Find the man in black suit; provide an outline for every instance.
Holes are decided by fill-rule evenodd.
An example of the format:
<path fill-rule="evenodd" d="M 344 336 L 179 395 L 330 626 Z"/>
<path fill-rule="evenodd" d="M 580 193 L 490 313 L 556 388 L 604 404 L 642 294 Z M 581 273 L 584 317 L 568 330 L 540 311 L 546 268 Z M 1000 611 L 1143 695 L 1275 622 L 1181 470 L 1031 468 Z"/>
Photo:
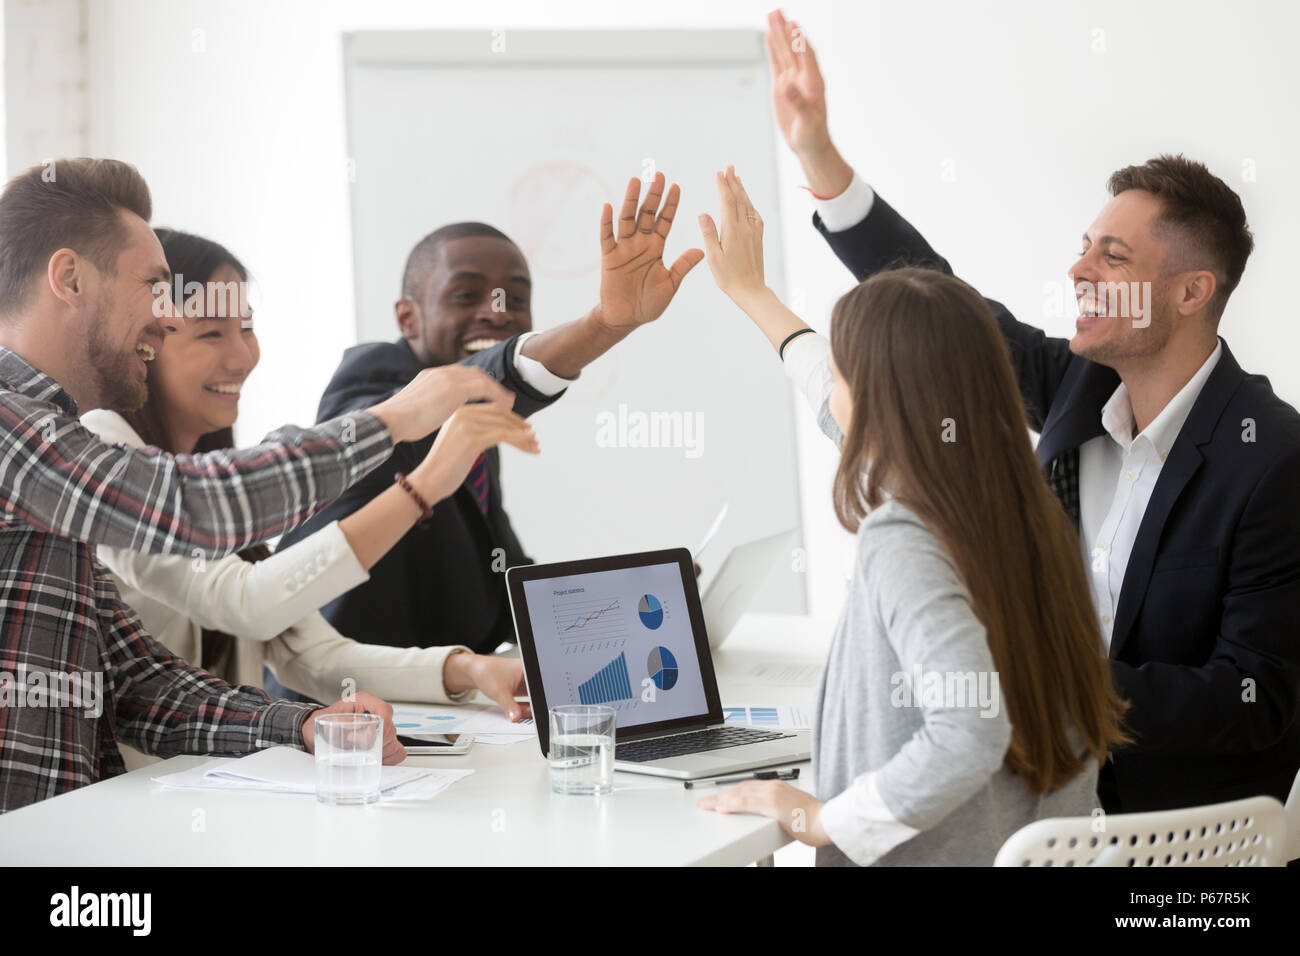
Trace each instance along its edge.
<path fill-rule="evenodd" d="M 1080 530 L 1082 551 L 1118 691 L 1132 704 L 1126 723 L 1136 742 L 1113 754 L 1100 779 L 1101 802 L 1108 812 L 1130 812 L 1212 803 L 1267 793 L 1285 802 L 1300 760 L 1300 414 L 1274 394 L 1266 378 L 1244 372 L 1216 332 L 1225 303 L 1240 278 L 1253 243 L 1238 196 L 1198 162 L 1166 156 L 1115 172 L 1109 184 L 1113 196 L 1084 235 L 1082 253 L 1070 271 L 1081 313 L 1071 340 L 1050 338 L 989 300 L 1009 347 L 1034 429 L 1041 433 L 1036 453 L 1054 490 Z M 859 179 L 830 142 L 823 82 L 806 40 L 776 12 L 768 34 L 777 121 L 821 203 L 813 223 L 859 280 L 899 263 L 951 269 L 914 228 Z"/>
<path fill-rule="evenodd" d="M 500 231 L 481 223 L 458 223 L 436 230 L 415 246 L 408 259 L 395 315 L 402 337 L 394 343 L 365 344 L 349 349 L 321 399 L 318 419 L 367 406 L 401 388 L 425 368 L 460 362 L 481 367 L 517 394 L 513 410 L 525 418 L 555 401 L 583 367 L 665 310 L 686 274 L 703 258 L 701 249 L 686 250 L 669 269 L 661 258 L 680 195 L 675 184 L 664 194 L 664 175 L 657 174 L 638 213 L 641 181 L 630 180 L 615 233 L 612 208 L 605 204 L 601 225 L 601 275 L 599 304 L 583 317 L 543 333 L 532 333 L 530 269 L 520 249 Z M 484 654 L 514 637 L 503 578 L 506 567 L 530 563 L 503 508 L 498 453 L 493 448 L 476 464 L 465 484 L 451 497 L 433 505 L 430 523 L 413 529 L 371 569 L 368 580 L 321 610 L 337 630 L 359 641 L 398 646 L 464 645 Z M 284 539 L 289 544 L 360 508 L 423 458 L 435 436 L 395 447 L 392 459 Z"/>

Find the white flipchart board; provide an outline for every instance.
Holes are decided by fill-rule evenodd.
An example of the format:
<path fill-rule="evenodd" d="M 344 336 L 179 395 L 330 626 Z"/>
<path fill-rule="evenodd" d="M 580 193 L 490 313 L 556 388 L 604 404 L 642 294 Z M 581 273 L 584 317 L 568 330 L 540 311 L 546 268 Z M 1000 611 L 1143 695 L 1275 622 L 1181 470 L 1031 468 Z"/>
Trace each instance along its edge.
<path fill-rule="evenodd" d="M 713 172 L 734 162 L 766 223 L 768 279 L 780 290 L 783 276 L 776 184 L 775 139 L 768 108 L 768 75 L 758 31 L 367 31 L 344 35 L 359 342 L 396 338 L 393 310 L 405 257 L 421 236 L 450 221 L 477 220 L 494 224 L 520 243 L 532 269 L 534 327 L 542 331 L 587 312 L 598 299 L 600 203 L 618 203 L 628 178 L 656 168 L 682 187 L 683 199 L 664 260 L 700 243 L 697 214 L 717 211 Z M 562 400 L 534 418 L 543 454 L 534 460 L 507 447 L 501 451 L 506 507 L 527 551 L 539 562 L 677 546 L 695 548 L 725 501 L 730 512 L 718 536 L 702 556 L 705 582 L 731 545 L 801 525 L 791 390 L 769 345 L 714 285 L 703 262 L 687 279 L 666 314 L 587 368 Z M 795 555 L 773 574 L 757 611 L 805 611 L 803 562 Z M 682 447 L 636 447 L 638 420 L 648 425 L 653 414 L 672 429 Z M 687 420 L 703 427 L 686 433 Z"/>

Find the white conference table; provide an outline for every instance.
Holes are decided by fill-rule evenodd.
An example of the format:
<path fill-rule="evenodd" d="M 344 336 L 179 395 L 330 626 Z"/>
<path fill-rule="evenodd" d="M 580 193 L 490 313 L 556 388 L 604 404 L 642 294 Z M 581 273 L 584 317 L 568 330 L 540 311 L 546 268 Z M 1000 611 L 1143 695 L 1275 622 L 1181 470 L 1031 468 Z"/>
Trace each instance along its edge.
<path fill-rule="evenodd" d="M 680 781 L 616 772 L 613 793 L 600 796 L 557 795 L 550 791 L 547 766 L 535 738 L 509 745 L 476 745 L 463 757 L 408 757 L 408 761 L 440 767 L 472 767 L 475 771 L 430 800 L 376 804 L 368 807 L 327 807 L 311 796 L 174 790 L 153 783 L 150 777 L 195 766 L 208 757 L 180 756 L 0 816 L 0 863 L 10 865 L 422 865 L 620 865 L 651 866 L 768 864 L 773 853 L 791 841 L 775 821 L 751 815 L 727 815 L 698 810 L 696 800 L 710 790 L 686 790 Z M 743 685 L 735 679 L 760 661 L 822 662 L 834 624 L 802 616 L 749 614 L 714 656 L 723 706 L 799 704 L 811 710 L 816 688 Z M 804 761 L 798 786 L 812 790 L 811 766 Z"/>

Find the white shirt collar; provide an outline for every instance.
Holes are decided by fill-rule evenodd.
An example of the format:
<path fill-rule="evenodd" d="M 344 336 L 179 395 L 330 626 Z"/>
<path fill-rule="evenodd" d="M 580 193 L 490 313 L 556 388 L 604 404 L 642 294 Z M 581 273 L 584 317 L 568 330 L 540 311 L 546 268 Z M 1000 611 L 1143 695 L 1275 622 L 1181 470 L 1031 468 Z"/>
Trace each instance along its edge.
<path fill-rule="evenodd" d="M 1124 452 L 1144 437 L 1163 461 L 1167 456 L 1203 387 L 1222 355 L 1222 341 L 1218 340 L 1214 350 L 1200 368 L 1142 432 L 1131 438 L 1134 425 L 1134 415 L 1126 387 L 1122 382 L 1103 407 L 1101 417 L 1103 427 Z"/>

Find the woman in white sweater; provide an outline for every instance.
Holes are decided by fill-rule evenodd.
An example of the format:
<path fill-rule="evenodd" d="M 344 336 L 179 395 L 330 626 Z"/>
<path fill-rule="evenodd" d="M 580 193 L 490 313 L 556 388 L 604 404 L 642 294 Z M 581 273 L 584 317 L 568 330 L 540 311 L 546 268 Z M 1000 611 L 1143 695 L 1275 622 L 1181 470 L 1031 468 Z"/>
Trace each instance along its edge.
<path fill-rule="evenodd" d="M 912 268 L 876 274 L 845 294 L 833 309 L 829 343 L 785 307 L 763 281 L 762 221 L 732 170 L 718 176 L 722 234 L 709 216 L 701 217 L 707 260 L 716 282 L 767 336 L 842 454 L 833 493 L 839 523 L 858 537 L 850 588 L 820 682 L 813 750 L 816 795 L 780 782 L 749 782 L 700 800 L 702 809 L 765 814 L 800 841 L 818 846 L 818 865 L 991 865 L 1001 844 L 1017 829 L 1043 817 L 1089 815 L 1099 806 L 1095 793 L 1100 761 L 1125 738 L 1119 723 L 1124 709 L 1111 679 L 1074 529 L 1037 468 L 1005 341 L 987 304 L 968 284 L 937 271 Z"/>
<path fill-rule="evenodd" d="M 421 518 L 423 508 L 456 491 L 479 454 L 492 445 L 506 442 L 532 454 L 539 450 L 530 425 L 497 404 L 465 404 L 446 422 L 424 463 L 363 509 L 273 556 L 263 545 L 215 561 L 197 553 L 191 559 L 100 547 L 96 555 L 111 570 L 125 602 L 137 611 L 149 631 L 173 653 L 235 684 L 261 685 L 264 662 L 282 684 L 324 702 L 361 690 L 387 700 L 461 703 L 481 690 L 515 720 L 528 714 L 528 707 L 513 700 L 523 687 L 520 661 L 472 653 L 465 647 L 402 648 L 358 643 L 336 632 L 316 610 L 367 578 L 368 569 Z M 180 455 L 234 447 L 232 430 L 242 385 L 261 355 L 245 294 L 247 273 L 240 261 L 216 242 L 163 228 L 157 232 L 177 283 L 184 282 L 186 327 L 170 337 L 151 365 L 149 400 L 130 420 L 106 409 L 87 412 L 82 423 L 106 440 L 138 447 L 152 445 Z M 463 369 L 452 367 L 429 374 L 448 373 L 448 388 L 460 388 Z M 151 758 L 128 752 L 128 767 L 140 766 Z"/>

